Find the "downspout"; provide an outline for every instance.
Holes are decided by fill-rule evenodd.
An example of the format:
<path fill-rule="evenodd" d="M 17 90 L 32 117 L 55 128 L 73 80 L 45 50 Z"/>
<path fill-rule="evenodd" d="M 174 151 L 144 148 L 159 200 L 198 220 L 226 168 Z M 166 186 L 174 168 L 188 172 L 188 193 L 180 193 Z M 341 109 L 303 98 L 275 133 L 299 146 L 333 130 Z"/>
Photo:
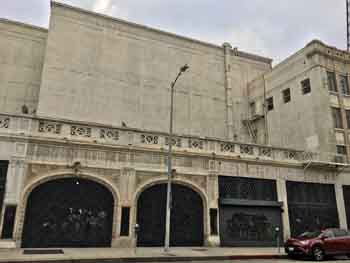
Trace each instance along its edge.
<path fill-rule="evenodd" d="M 264 111 L 264 132 L 264 143 L 265 145 L 269 145 L 269 140 L 268 123 L 267 115 L 266 98 L 266 84 L 265 75 L 264 73 L 262 77 L 263 79 L 263 89 L 264 93 L 263 97 L 264 101 L 263 103 Z"/>
<path fill-rule="evenodd" d="M 230 66 L 230 61 L 231 57 L 232 47 L 229 43 L 224 43 L 223 46 L 224 51 L 225 81 L 225 93 L 226 115 L 226 136 L 228 140 L 232 140 L 234 139 L 233 132 L 233 113 L 232 92 L 232 88 L 230 74 L 231 69 Z"/>

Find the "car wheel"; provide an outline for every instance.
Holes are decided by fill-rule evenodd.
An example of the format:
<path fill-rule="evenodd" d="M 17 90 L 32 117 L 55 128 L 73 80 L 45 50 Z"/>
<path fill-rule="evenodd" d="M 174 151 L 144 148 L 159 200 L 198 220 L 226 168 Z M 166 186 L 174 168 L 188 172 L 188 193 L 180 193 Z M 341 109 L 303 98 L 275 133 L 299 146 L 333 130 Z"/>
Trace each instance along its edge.
<path fill-rule="evenodd" d="M 291 253 L 287 254 L 288 258 L 292 259 L 296 259 L 299 257 L 297 255 L 293 254 L 289 254 Z"/>
<path fill-rule="evenodd" d="M 324 250 L 320 247 L 314 247 L 312 250 L 312 254 L 313 258 L 317 261 L 321 261 L 324 260 L 325 256 Z"/>

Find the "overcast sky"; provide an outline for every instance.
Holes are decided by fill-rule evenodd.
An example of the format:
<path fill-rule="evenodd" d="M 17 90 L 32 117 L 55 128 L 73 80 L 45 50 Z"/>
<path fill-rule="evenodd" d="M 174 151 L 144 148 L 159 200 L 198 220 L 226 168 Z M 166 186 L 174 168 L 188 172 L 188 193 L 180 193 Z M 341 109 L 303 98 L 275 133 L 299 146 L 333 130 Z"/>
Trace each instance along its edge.
<path fill-rule="evenodd" d="M 273 58 L 275 63 L 282 60 L 304 46 L 311 40 L 316 38 L 342 49 L 346 49 L 346 13 L 345 6 L 346 0 L 219 0 L 108 0 L 60 0 L 60 2 L 76 6 L 171 32 L 220 45 L 224 42 L 228 42 L 242 50 Z M 1 0 L 0 17 L 44 27 L 48 27 L 49 15 L 49 0 Z"/>

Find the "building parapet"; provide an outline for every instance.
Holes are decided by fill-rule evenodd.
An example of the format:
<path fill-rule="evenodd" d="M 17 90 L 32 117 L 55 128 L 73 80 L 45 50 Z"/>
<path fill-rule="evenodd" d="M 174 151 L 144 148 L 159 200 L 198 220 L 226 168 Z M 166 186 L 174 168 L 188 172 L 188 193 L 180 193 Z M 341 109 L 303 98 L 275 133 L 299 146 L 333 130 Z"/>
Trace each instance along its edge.
<path fill-rule="evenodd" d="M 27 139 L 35 139 L 45 141 L 59 140 L 63 142 L 80 143 L 105 147 L 140 147 L 144 149 L 157 150 L 165 151 L 168 147 L 169 141 L 167 133 L 134 129 L 126 127 L 115 127 L 67 121 L 25 116 L 26 115 L 0 115 L 0 136 L 5 137 L 14 137 L 18 136 Z M 294 164 L 300 164 L 306 161 L 317 160 L 319 155 L 314 153 L 285 148 L 280 148 L 263 145 L 245 143 L 221 140 L 216 138 L 200 137 L 184 135 L 175 135 L 172 141 L 174 148 L 174 152 L 180 153 L 212 155 L 219 157 L 232 157 L 244 160 L 274 161 L 287 162 Z"/>
<path fill-rule="evenodd" d="M 306 47 L 311 47 L 311 49 L 306 55 L 307 57 L 311 57 L 318 54 L 328 58 L 331 59 L 339 61 L 343 63 L 349 64 L 350 62 L 350 53 L 346 51 L 342 50 L 339 49 L 335 47 L 329 46 L 318 40 L 314 40 L 309 43 Z"/>

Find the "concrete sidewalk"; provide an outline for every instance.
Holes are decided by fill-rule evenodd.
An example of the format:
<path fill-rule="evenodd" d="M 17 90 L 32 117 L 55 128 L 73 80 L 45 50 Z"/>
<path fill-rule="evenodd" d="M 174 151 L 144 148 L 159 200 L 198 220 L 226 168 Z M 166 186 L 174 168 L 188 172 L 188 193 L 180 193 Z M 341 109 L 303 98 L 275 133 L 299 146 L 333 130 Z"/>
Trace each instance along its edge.
<path fill-rule="evenodd" d="M 136 254 L 134 249 L 126 248 L 63 248 L 63 254 L 23 254 L 23 249 L 0 249 L 0 262 L 34 262 L 38 263 L 45 262 L 77 262 L 81 263 L 102 262 L 158 262 L 181 261 L 223 260 L 246 259 L 272 259 L 285 258 L 286 256 L 282 247 L 279 254 L 276 248 L 228 248 L 183 247 L 179 248 L 171 248 L 169 253 L 164 253 L 163 248 L 136 248 Z"/>

